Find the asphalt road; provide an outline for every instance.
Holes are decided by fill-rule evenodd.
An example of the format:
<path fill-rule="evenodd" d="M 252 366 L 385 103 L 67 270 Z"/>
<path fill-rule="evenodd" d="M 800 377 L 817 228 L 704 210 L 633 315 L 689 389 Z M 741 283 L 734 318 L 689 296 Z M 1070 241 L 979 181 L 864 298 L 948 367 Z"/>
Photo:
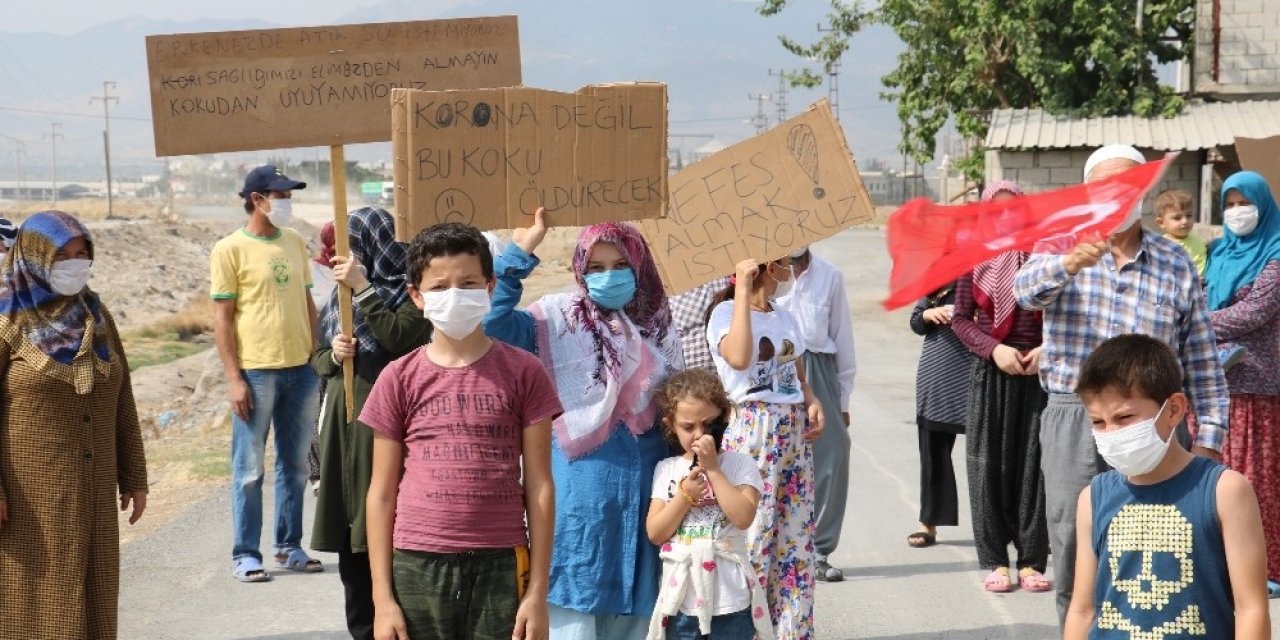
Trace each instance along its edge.
<path fill-rule="evenodd" d="M 1052 594 L 1021 593 L 994 595 L 983 592 L 967 515 L 966 482 L 960 473 L 961 526 L 940 531 L 940 545 L 926 549 L 908 548 L 905 538 L 918 524 L 918 458 L 914 425 L 914 373 L 920 340 L 907 329 L 908 309 L 886 312 L 878 305 L 884 296 L 889 264 L 881 231 L 852 229 L 814 248 L 844 270 L 855 321 L 859 372 L 851 409 L 854 421 L 850 501 L 841 545 L 831 560 L 847 574 L 845 582 L 818 585 L 816 609 L 818 637 L 824 640 L 908 640 L 1049 639 L 1058 634 Z M 346 637 L 336 557 L 319 553 L 330 571 L 312 576 L 275 571 L 276 581 L 264 584 L 239 584 L 230 575 L 229 489 L 223 489 L 190 506 L 184 514 L 142 539 L 126 544 L 122 556 L 121 639 L 339 640 Z M 963 470 L 963 438 L 953 458 Z M 1280 600 L 1272 605 L 1273 621 L 1280 620 Z M 269 528 L 262 537 L 267 550 L 271 541 Z M 308 501 L 306 522 L 310 523 L 312 503 Z"/>

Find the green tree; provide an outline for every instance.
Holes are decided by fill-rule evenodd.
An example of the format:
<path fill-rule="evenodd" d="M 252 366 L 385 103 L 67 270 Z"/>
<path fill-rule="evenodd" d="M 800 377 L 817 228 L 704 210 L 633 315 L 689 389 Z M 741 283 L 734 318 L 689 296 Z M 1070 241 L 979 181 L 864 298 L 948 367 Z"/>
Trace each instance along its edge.
<path fill-rule="evenodd" d="M 1079 116 L 1141 115 L 1177 115 L 1184 100 L 1157 80 L 1155 65 L 1189 57 L 1193 50 L 1194 0 L 1120 0 L 1114 3 L 1095 0 L 883 0 L 875 10 L 862 10 L 859 0 L 832 0 L 831 25 L 836 29 L 810 45 L 800 45 L 783 36 L 782 45 L 794 54 L 821 60 L 844 53 L 849 41 L 864 24 L 875 22 L 890 26 L 907 46 L 898 57 L 896 68 L 881 80 L 887 89 L 881 97 L 894 101 L 903 132 L 899 148 L 920 163 L 932 160 L 938 131 L 951 119 L 962 136 L 984 138 L 991 109 L 1041 107 L 1052 113 Z M 980 148 L 956 165 L 974 178 L 981 174 L 983 160 Z M 758 11 L 769 16 L 783 10 L 790 0 L 764 0 Z M 1142 3 L 1142 27 L 1138 29 L 1137 6 Z M 801 85 L 811 78 L 794 78 Z"/>

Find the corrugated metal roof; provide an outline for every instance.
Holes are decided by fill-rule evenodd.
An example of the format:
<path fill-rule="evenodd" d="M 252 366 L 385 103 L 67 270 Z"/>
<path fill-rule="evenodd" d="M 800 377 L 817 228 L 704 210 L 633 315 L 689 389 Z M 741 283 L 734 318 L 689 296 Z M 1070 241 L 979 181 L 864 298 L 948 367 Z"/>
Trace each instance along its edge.
<path fill-rule="evenodd" d="M 989 149 L 1041 149 L 1095 147 L 1118 143 L 1163 151 L 1208 149 L 1217 146 L 1231 146 L 1236 137 L 1263 138 L 1280 135 L 1280 101 L 1244 101 L 1190 104 L 1181 114 L 1172 118 L 1142 118 L 1130 116 L 1075 119 L 1065 116 L 1054 116 L 1040 109 L 1009 109 L 993 111 L 985 145 Z"/>

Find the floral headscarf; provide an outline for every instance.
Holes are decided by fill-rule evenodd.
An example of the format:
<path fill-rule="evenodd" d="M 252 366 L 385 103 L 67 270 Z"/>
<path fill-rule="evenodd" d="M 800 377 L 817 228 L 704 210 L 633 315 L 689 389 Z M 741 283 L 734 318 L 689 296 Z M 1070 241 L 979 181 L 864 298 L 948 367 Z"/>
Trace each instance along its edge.
<path fill-rule="evenodd" d="M 1006 252 L 993 257 L 976 266 L 972 272 L 974 300 L 978 308 L 986 310 L 992 317 L 992 337 L 1002 341 L 1012 330 L 1014 315 L 1017 305 L 1013 292 L 1013 284 L 1015 276 L 1028 257 L 1026 252 L 1014 250 Z M 1005 180 L 991 182 L 985 187 L 982 194 L 982 201 L 987 202 L 1002 192 L 1011 194 L 1016 197 L 1024 195 L 1022 190 L 1016 183 Z"/>
<path fill-rule="evenodd" d="M 0 269 L 0 312 L 34 346 L 54 361 L 64 364 L 71 363 L 80 350 L 86 333 L 87 320 L 91 314 L 96 325 L 102 327 L 104 323 L 99 297 L 86 287 L 78 296 L 64 296 L 53 291 L 48 280 L 56 253 L 76 238 L 84 238 L 88 242 L 91 258 L 93 245 L 88 230 L 72 215 L 59 211 L 44 211 L 30 217 L 22 223 L 9 257 Z M 97 331 L 94 350 L 100 360 L 110 361 L 110 352 L 105 338 L 105 330 Z"/>

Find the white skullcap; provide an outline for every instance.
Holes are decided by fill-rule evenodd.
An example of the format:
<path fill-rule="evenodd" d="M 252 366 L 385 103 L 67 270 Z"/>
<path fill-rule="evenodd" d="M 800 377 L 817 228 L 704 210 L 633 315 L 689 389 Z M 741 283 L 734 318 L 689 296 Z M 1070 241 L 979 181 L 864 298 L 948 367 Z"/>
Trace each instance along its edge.
<path fill-rule="evenodd" d="M 1116 159 L 1123 159 L 1130 160 L 1139 164 L 1148 162 L 1142 153 L 1132 146 L 1120 144 L 1105 145 L 1097 150 L 1088 158 L 1084 168 L 1084 180 L 1088 180 L 1090 174 L 1096 166 L 1106 161 Z"/>
<path fill-rule="evenodd" d="M 803 257 L 809 251 L 809 247 L 807 245 L 799 248 L 791 253 L 790 256 L 793 259 L 799 259 Z"/>

